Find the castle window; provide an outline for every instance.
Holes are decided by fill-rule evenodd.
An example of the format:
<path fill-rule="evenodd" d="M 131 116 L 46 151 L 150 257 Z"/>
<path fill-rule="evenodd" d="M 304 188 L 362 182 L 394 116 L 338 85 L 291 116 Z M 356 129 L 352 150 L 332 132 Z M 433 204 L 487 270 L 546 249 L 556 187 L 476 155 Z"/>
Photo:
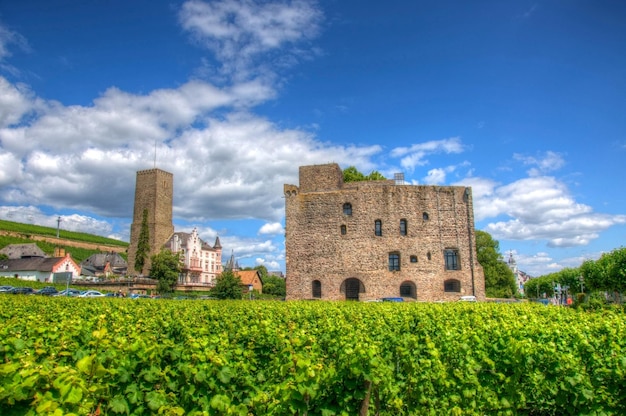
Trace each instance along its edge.
<path fill-rule="evenodd" d="M 423 219 L 424 221 L 428 221 L 429 219 L 429 214 L 425 212 L 423 214 Z"/>
<path fill-rule="evenodd" d="M 314 280 L 312 283 L 312 297 L 315 298 L 321 298 L 322 285 L 320 281 L 318 280 Z"/>
<path fill-rule="evenodd" d="M 375 235 L 378 236 L 382 236 L 382 221 L 380 220 L 376 220 L 375 223 Z"/>
<path fill-rule="evenodd" d="M 340 227 L 341 235 L 345 235 L 347 234 L 347 230 L 346 225 L 341 225 Z"/>
<path fill-rule="evenodd" d="M 448 270 L 459 270 L 460 268 L 458 256 L 458 251 L 455 249 L 446 249 L 444 252 L 445 265 L 445 269 Z"/>
<path fill-rule="evenodd" d="M 401 219 L 400 222 L 400 235 L 405 236 L 407 235 L 407 220 L 405 219 Z"/>
<path fill-rule="evenodd" d="M 344 203 L 343 206 L 343 211 L 344 215 L 348 215 L 348 216 L 352 215 L 352 205 L 349 203 Z"/>
<path fill-rule="evenodd" d="M 401 297 L 409 297 L 415 299 L 416 299 L 416 287 L 414 283 L 410 281 L 406 281 L 401 284 L 399 289 L 399 293 Z"/>
<path fill-rule="evenodd" d="M 460 281 L 455 279 L 449 279 L 444 282 L 444 292 L 455 292 L 457 293 L 461 291 L 461 288 Z"/>
<path fill-rule="evenodd" d="M 429 252 L 427 252 L 427 258 L 430 262 L 431 258 L 431 253 Z"/>
<path fill-rule="evenodd" d="M 393 252 L 389 253 L 389 271 L 400 271 L 400 254 L 397 252 Z"/>
<path fill-rule="evenodd" d="M 410 258 L 410 262 L 413 263 L 417 263 L 418 259 L 417 261 L 417 256 L 415 255 L 411 255 Z"/>

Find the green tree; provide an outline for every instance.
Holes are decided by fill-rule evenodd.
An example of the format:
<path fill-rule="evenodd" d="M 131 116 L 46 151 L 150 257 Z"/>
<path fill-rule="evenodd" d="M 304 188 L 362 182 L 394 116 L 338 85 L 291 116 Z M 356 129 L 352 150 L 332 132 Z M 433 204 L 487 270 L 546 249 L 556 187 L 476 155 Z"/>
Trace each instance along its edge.
<path fill-rule="evenodd" d="M 476 239 L 477 259 L 483 268 L 485 279 L 485 289 L 487 297 L 506 298 L 512 297 L 517 293 L 517 288 L 514 275 L 508 266 L 503 260 L 501 253 L 499 251 L 499 242 L 493 238 L 489 233 L 478 230 L 476 232 Z"/>
<path fill-rule="evenodd" d="M 240 278 L 230 270 L 225 270 L 217 278 L 215 287 L 211 291 L 211 295 L 219 299 L 241 299 L 243 293 Z"/>
<path fill-rule="evenodd" d="M 181 261 L 178 253 L 173 253 L 169 250 L 163 249 L 161 252 L 151 257 L 151 263 L 150 276 L 158 281 L 157 286 L 157 292 L 162 293 L 168 293 L 173 291 L 175 287 L 181 271 Z"/>
<path fill-rule="evenodd" d="M 384 180 L 386 179 L 382 174 L 377 171 L 373 171 L 367 176 L 357 170 L 355 166 L 351 166 L 343 170 L 343 178 L 344 182 L 370 181 L 375 180 Z"/>
<path fill-rule="evenodd" d="M 285 279 L 275 276 L 268 275 L 263 281 L 263 293 L 266 294 L 275 296 L 280 297 L 284 297 L 286 294 L 286 283 Z"/>
<path fill-rule="evenodd" d="M 144 208 L 143 212 L 143 216 L 137 246 L 135 257 L 134 267 L 137 272 L 142 273 L 145 265 L 145 262 L 149 255 L 150 251 L 150 234 L 148 224 L 148 210 Z"/>

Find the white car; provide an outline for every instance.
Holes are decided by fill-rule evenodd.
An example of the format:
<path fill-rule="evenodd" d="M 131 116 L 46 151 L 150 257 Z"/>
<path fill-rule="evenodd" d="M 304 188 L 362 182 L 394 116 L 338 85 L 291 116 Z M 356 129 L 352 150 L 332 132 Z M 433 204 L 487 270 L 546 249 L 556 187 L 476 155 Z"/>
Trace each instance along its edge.
<path fill-rule="evenodd" d="M 477 302 L 477 300 L 475 296 L 462 296 L 459 300 L 459 301 L 466 302 Z"/>
<path fill-rule="evenodd" d="M 79 297 L 89 298 L 94 297 L 104 297 L 105 295 L 98 291 L 94 290 L 89 290 L 79 295 Z"/>

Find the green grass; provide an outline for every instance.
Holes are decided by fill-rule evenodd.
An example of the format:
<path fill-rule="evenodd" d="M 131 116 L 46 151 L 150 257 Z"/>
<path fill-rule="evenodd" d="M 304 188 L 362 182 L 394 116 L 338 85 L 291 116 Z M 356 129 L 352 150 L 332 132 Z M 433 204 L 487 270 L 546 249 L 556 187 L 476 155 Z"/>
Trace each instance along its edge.
<path fill-rule="evenodd" d="M 57 229 L 55 228 L 36 225 L 19 223 L 10 221 L 0 220 L 0 230 L 10 231 L 22 234 L 25 238 L 29 238 L 32 235 L 38 235 L 56 237 L 57 233 Z M 60 229 L 59 232 L 59 238 L 67 239 L 86 242 L 97 244 L 103 244 L 123 247 L 127 247 L 129 244 L 123 241 L 95 235 L 84 233 L 68 231 Z"/>

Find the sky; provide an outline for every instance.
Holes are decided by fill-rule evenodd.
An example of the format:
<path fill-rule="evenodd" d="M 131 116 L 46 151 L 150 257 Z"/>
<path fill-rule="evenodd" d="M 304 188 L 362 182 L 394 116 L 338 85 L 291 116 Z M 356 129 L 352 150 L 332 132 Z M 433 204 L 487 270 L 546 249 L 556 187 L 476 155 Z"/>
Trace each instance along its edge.
<path fill-rule="evenodd" d="M 626 3 L 619 0 L 460 1 L 352 0 L 162 0 L 0 0 L 0 218 L 129 240 L 136 171 L 155 167 L 174 173 L 174 223 L 176 231 L 197 231 L 211 245 L 219 235 L 225 260 L 233 254 L 242 267 L 264 265 L 270 270 L 285 270 L 283 184 L 298 184 L 298 166 L 333 162 L 366 173 L 376 170 L 389 178 L 401 172 L 409 184 L 472 186 L 476 228 L 492 234 L 506 260 L 512 253 L 520 269 L 533 276 L 555 272 L 621 247 L 626 239 L 626 183 L 623 179 L 626 147 Z"/>

